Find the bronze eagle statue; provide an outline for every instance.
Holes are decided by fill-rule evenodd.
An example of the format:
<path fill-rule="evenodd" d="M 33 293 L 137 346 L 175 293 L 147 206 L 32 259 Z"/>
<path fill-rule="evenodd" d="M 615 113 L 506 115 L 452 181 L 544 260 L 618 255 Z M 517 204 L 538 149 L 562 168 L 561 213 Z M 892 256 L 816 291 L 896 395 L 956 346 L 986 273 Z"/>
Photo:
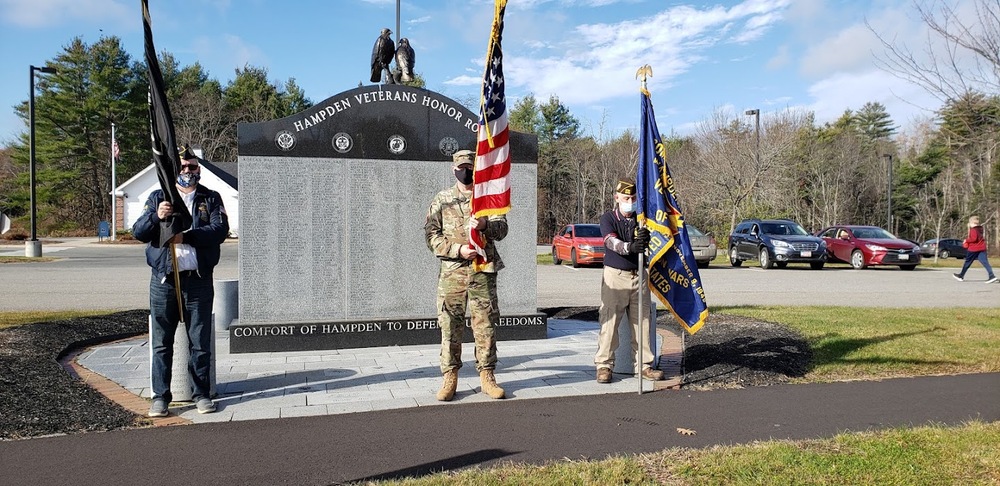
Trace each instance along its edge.
<path fill-rule="evenodd" d="M 395 82 L 389 67 L 395 53 L 395 45 L 390 36 L 391 30 L 387 28 L 383 28 L 380 35 L 376 41 L 373 48 L 371 60 L 371 82 L 376 83 L 381 82 L 383 69 L 387 74 L 387 82 L 391 84 Z"/>
<path fill-rule="evenodd" d="M 396 71 L 396 82 L 411 82 L 414 78 L 413 68 L 415 63 L 415 56 L 414 51 L 410 45 L 408 38 L 401 38 L 395 53 Z"/>

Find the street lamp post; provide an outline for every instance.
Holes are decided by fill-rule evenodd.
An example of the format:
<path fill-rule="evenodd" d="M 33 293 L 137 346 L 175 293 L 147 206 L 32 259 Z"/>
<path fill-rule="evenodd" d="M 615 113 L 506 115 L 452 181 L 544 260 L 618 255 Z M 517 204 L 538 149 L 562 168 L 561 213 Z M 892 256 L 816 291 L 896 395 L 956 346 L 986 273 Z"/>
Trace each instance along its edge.
<path fill-rule="evenodd" d="M 753 115 L 755 118 L 755 135 L 756 139 L 755 152 L 755 161 L 757 166 L 761 165 L 760 164 L 760 128 L 759 117 L 760 113 L 759 109 L 752 109 L 745 112 L 746 115 Z"/>
<path fill-rule="evenodd" d="M 892 163 L 893 161 L 892 154 L 883 154 L 887 161 L 887 224 L 886 228 L 889 232 L 893 232 L 892 223 L 892 198 L 893 172 Z"/>
<path fill-rule="evenodd" d="M 42 251 L 41 242 L 37 240 L 37 236 L 36 187 L 36 162 L 35 139 L 35 118 L 34 114 L 35 94 L 35 72 L 38 71 L 44 73 L 53 74 L 57 73 L 56 69 L 49 67 L 36 67 L 30 64 L 29 69 L 29 149 L 30 183 L 30 216 L 31 236 L 30 240 L 26 242 L 25 253 L 25 257 L 42 257 Z"/>

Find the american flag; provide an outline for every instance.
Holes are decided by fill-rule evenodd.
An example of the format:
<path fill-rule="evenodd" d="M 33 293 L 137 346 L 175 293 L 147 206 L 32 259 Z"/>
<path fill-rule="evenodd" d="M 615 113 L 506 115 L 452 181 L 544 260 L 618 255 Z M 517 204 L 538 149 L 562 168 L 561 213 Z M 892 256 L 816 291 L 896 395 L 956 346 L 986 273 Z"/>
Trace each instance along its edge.
<path fill-rule="evenodd" d="M 112 138 L 112 153 L 113 159 L 118 160 L 120 157 L 120 150 L 119 145 L 116 139 Z"/>
<path fill-rule="evenodd" d="M 482 91 L 481 106 L 475 164 L 473 198 L 471 203 L 473 216 L 478 217 L 506 214 L 511 209 L 510 186 L 510 172 L 511 166 L 508 123 L 504 90 L 501 41 L 503 26 L 503 17 L 507 0 L 495 0 L 495 12 L 492 27 Z M 470 241 L 479 254 L 475 262 L 475 267 L 479 268 L 486 263 L 483 249 L 485 242 L 482 233 L 470 227 Z"/>

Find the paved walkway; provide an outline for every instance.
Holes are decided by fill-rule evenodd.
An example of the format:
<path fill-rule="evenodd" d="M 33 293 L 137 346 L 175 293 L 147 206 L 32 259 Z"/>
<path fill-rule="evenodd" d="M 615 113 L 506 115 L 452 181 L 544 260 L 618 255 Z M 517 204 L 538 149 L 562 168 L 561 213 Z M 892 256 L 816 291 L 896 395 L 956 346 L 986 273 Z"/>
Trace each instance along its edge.
<path fill-rule="evenodd" d="M 659 451 L 675 447 L 704 447 L 777 439 L 814 439 L 845 432 L 934 424 L 956 426 L 971 420 L 1000 421 L 1000 373 L 798 385 L 782 385 L 733 390 L 627 393 L 466 403 L 320 416 L 111 431 L 0 442 L 0 468 L 3 484 L 19 485 L 200 484 L 223 485 L 271 484 L 328 485 L 354 481 L 415 476 L 473 466 L 487 467 L 509 461 L 531 463 L 583 459 Z M 695 431 L 695 435 L 683 434 L 679 429 Z"/>
<path fill-rule="evenodd" d="M 216 337 L 216 387 L 218 412 L 210 414 L 198 414 L 191 404 L 174 404 L 170 420 L 154 422 L 166 425 L 185 422 L 202 423 L 325 415 L 443 405 L 434 398 L 441 382 L 437 345 L 422 345 L 279 353 L 255 353 L 229 354 L 229 333 L 221 330 Z M 615 374 L 612 384 L 597 384 L 593 362 L 599 327 L 595 322 L 549 319 L 548 340 L 498 341 L 499 362 L 496 373 L 499 384 L 507 391 L 508 399 L 522 399 L 638 392 L 637 378 L 630 374 Z M 137 413 L 144 414 L 148 408 L 150 356 L 147 337 L 141 337 L 91 348 L 76 356 L 76 373 L 112 399 Z M 680 386 L 681 337 L 666 330 L 658 329 L 660 365 L 667 379 L 661 382 L 644 382 L 644 391 Z M 460 370 L 458 391 L 454 402 L 466 403 L 489 402 L 490 398 L 479 392 L 479 378 L 472 362 L 472 343 L 466 343 L 465 348 L 466 365 Z M 633 360 L 618 357 L 619 365 L 626 363 L 625 372 Z M 102 378 L 114 383 L 103 383 Z"/>

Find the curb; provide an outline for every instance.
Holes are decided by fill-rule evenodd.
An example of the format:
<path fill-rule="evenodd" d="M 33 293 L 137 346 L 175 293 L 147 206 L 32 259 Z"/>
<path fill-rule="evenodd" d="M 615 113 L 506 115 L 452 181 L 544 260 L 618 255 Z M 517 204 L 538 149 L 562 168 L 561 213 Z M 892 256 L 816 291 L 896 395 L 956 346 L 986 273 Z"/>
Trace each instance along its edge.
<path fill-rule="evenodd" d="M 78 349 L 66 354 L 59 361 L 65 371 L 72 376 L 82 381 L 112 401 L 142 418 L 150 425 L 154 427 L 182 425 L 188 425 L 194 423 L 177 415 L 169 415 L 165 417 L 151 418 L 146 416 L 149 406 L 149 402 L 127 390 L 115 382 L 80 365 L 76 360 L 77 356 L 86 349 Z"/>

